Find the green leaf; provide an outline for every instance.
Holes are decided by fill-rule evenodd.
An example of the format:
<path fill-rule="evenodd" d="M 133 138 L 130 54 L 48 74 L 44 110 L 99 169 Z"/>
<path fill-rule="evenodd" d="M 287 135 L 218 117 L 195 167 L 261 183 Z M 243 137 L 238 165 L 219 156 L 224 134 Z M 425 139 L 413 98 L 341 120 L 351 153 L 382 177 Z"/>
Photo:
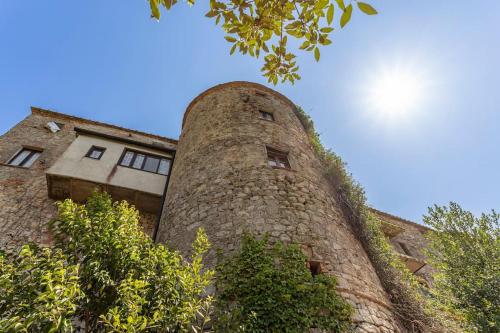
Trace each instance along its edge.
<path fill-rule="evenodd" d="M 151 13 L 152 17 L 156 18 L 158 21 L 160 18 L 160 11 L 158 5 L 158 0 L 150 0 Z"/>
<path fill-rule="evenodd" d="M 352 6 L 350 3 L 346 8 L 341 17 L 340 24 L 342 29 L 349 21 L 350 21 L 352 13 Z"/>
<path fill-rule="evenodd" d="M 321 27 L 320 32 L 324 33 L 328 33 L 334 30 L 333 28 L 329 27 L 324 27 L 326 28 L 322 28 Z"/>
<path fill-rule="evenodd" d="M 310 46 L 310 42 L 306 40 L 299 48 L 299 49 L 303 49 L 301 50 L 305 49 Z"/>
<path fill-rule="evenodd" d="M 341 8 L 343 10 L 347 9 L 346 8 L 344 4 L 344 1 L 342 0 L 336 0 L 337 3 L 340 9 Z"/>
<path fill-rule="evenodd" d="M 230 50 L 230 55 L 232 55 L 234 53 L 237 46 L 237 43 L 233 44 L 233 45 Z"/>
<path fill-rule="evenodd" d="M 378 12 L 369 4 L 361 2 L 358 2 L 357 4 L 360 10 L 364 13 L 368 15 L 376 15 Z"/>
<path fill-rule="evenodd" d="M 331 25 L 333 21 L 334 11 L 334 7 L 331 3 L 327 11 L 327 21 L 328 25 Z"/>
<path fill-rule="evenodd" d="M 224 38 L 229 42 L 233 43 L 237 41 L 236 38 L 235 38 L 231 36 L 225 36 Z"/>
<path fill-rule="evenodd" d="M 314 50 L 314 56 L 316 61 L 319 61 L 320 59 L 320 51 L 318 47 L 317 46 Z"/>

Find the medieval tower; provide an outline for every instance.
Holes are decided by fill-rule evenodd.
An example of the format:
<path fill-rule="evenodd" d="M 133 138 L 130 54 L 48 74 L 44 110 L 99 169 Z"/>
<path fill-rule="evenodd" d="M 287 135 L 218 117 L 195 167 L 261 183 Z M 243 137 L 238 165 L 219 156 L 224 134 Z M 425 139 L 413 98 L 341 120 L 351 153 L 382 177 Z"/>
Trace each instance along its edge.
<path fill-rule="evenodd" d="M 158 241 L 167 241 L 175 247 L 187 251 L 197 228 L 204 227 L 214 248 L 230 250 L 235 248 L 243 231 L 262 234 L 267 233 L 272 237 L 287 242 L 299 243 L 306 249 L 312 263 L 324 273 L 334 275 L 338 278 L 339 292 L 357 308 L 356 323 L 359 332 L 391 332 L 398 331 L 396 322 L 392 315 L 390 303 L 366 254 L 352 231 L 335 199 L 334 191 L 325 177 L 323 168 L 315 154 L 304 129 L 294 112 L 295 105 L 283 95 L 257 84 L 238 82 L 234 82 L 214 87 L 199 95 L 188 107 L 185 113 L 182 128 L 158 234 Z"/>
<path fill-rule="evenodd" d="M 237 248 L 242 233 L 268 234 L 272 239 L 298 243 L 307 255 L 309 266 L 313 272 L 337 276 L 339 293 L 355 307 L 355 332 L 403 332 L 372 264 L 336 199 L 334 188 L 327 181 L 324 170 L 311 145 L 307 134 L 295 113 L 295 105 L 284 96 L 262 85 L 246 82 L 231 82 L 208 89 L 193 100 L 185 111 L 180 138 L 176 140 L 32 107 L 32 114 L 0 137 L 0 249 L 12 249 L 30 240 L 48 246 L 52 240 L 46 224 L 55 213 L 54 201 L 66 197 L 82 203 L 95 187 L 108 191 L 115 200 L 128 200 L 140 210 L 143 227 L 157 242 L 165 242 L 187 254 L 197 229 L 203 226 L 213 246 L 208 258 L 208 265 L 215 265 L 215 250 L 220 249 L 229 252 Z M 412 272 L 425 275 L 426 267 L 422 252 L 424 227 L 397 217 L 374 210 L 384 221 L 384 232 Z"/>

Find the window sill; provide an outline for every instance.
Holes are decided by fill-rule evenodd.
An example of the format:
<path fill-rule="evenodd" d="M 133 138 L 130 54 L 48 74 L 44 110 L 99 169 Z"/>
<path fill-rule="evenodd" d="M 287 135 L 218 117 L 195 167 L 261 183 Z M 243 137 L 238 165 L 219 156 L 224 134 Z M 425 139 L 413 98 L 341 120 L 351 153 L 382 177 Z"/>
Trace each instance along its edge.
<path fill-rule="evenodd" d="M 297 171 L 290 168 L 281 167 L 275 166 L 271 166 L 267 165 L 271 168 L 274 169 L 287 171 L 292 172 L 297 172 Z"/>
<path fill-rule="evenodd" d="M 276 120 L 272 120 L 260 117 L 259 118 L 260 120 L 267 121 L 267 122 L 276 123 Z"/>

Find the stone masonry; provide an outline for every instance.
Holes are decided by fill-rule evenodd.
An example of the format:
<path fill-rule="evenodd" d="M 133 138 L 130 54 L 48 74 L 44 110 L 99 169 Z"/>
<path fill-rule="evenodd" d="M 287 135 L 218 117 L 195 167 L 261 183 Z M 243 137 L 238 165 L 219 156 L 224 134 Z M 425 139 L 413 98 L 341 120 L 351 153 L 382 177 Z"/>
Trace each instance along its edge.
<path fill-rule="evenodd" d="M 240 236 L 246 231 L 261 235 L 267 233 L 272 239 L 300 244 L 312 264 L 319 268 L 321 273 L 337 276 L 339 293 L 355 307 L 355 331 L 360 333 L 405 332 L 395 316 L 392 305 L 364 249 L 358 240 L 335 198 L 335 191 L 325 177 L 323 168 L 316 156 L 302 125 L 294 113 L 295 105 L 283 95 L 261 85 L 247 82 L 231 82 L 214 87 L 204 92 L 192 101 L 185 112 L 180 141 L 32 107 L 32 113 L 0 138 L 0 250 L 14 250 L 27 241 L 50 246 L 52 239 L 47 224 L 56 214 L 55 202 L 48 197 L 48 177 L 46 172 L 63 154 L 78 135 L 76 128 L 102 133 L 118 140 L 127 140 L 175 151 L 173 165 L 162 201 L 164 205 L 161 214 L 141 213 L 141 221 L 146 232 L 152 236 L 157 227 L 156 241 L 167 243 L 187 255 L 197 229 L 203 226 L 213 246 L 206 263 L 213 267 L 216 263 L 215 252 L 219 249 L 229 253 L 238 247 Z M 374 209 L 375 213 L 386 223 L 391 243 L 405 261 L 415 267 L 415 273 L 427 284 L 431 283 L 432 268 L 425 264 L 425 256 L 422 251 L 426 244 L 424 235 L 428 228 Z M 37 161 L 29 168 L 8 165 L 7 161 L 23 146 L 44 150 Z M 268 153 L 272 149 L 288 156 L 289 168 L 272 167 L 268 162 Z M 53 133 L 45 127 L 51 120 L 63 126 L 61 131 Z M 273 118 L 262 117 L 262 112 L 271 113 Z"/>
<path fill-rule="evenodd" d="M 259 234 L 267 233 L 276 239 L 301 244 L 311 260 L 320 263 L 322 272 L 337 276 L 339 293 L 352 303 L 356 309 L 355 322 L 357 332 L 400 332 L 401 328 L 391 310 L 391 304 L 364 249 L 358 241 L 334 197 L 334 190 L 326 179 L 321 165 L 301 124 L 293 112 L 294 104 L 283 96 L 263 86 L 249 83 L 235 82 L 214 87 L 203 93 L 192 102 L 185 113 L 184 122 L 159 230 L 159 241 L 169 243 L 187 254 L 197 228 L 204 227 L 213 246 L 214 251 L 219 248 L 228 251 L 235 249 L 242 233 L 246 231 Z M 266 147 L 287 152 L 291 169 L 275 168 L 268 165 Z M 260 111 L 273 113 L 275 122 L 260 118 Z M 209 257 L 210 264 L 214 265 L 215 257 L 212 253 Z"/>

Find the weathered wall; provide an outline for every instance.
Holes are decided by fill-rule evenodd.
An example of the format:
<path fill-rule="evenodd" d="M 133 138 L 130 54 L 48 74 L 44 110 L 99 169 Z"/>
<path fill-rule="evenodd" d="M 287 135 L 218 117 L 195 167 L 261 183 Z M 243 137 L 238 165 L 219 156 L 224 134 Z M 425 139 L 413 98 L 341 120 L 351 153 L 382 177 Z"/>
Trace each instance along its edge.
<path fill-rule="evenodd" d="M 427 246 L 428 242 L 424 235 L 431 230 L 426 227 L 391 215 L 386 213 L 374 210 L 375 213 L 382 219 L 388 222 L 396 225 L 402 228 L 402 232 L 390 239 L 390 241 L 394 248 L 398 253 L 405 254 L 415 258 L 425 263 L 427 260 L 424 250 Z M 435 270 L 430 266 L 426 264 L 415 273 L 415 274 L 423 279 L 429 287 L 433 281 L 432 276 Z M 403 249 L 402 244 L 405 246 L 409 253 L 406 253 L 405 249 Z"/>
<path fill-rule="evenodd" d="M 34 242 L 44 245 L 50 244 L 51 236 L 47 229 L 47 222 L 53 217 L 56 212 L 54 201 L 48 198 L 46 178 L 45 173 L 54 163 L 76 137 L 74 127 L 79 126 L 98 131 L 108 133 L 125 138 L 132 138 L 141 142 L 164 141 L 159 137 L 142 135 L 136 132 L 80 119 L 41 110 L 34 109 L 33 113 L 6 133 L 0 137 L 0 249 L 11 250 L 27 242 Z M 41 155 L 30 169 L 11 166 L 4 164 L 23 146 L 31 146 L 44 149 Z M 56 121 L 64 124 L 63 130 L 55 133 L 49 131 L 44 127 L 48 121 Z M 151 234 L 155 223 L 155 216 L 147 213 L 143 218 L 146 230 Z M 170 147 L 175 147 L 175 141 L 164 143 Z"/>
<path fill-rule="evenodd" d="M 212 88 L 193 101 L 187 111 L 177 151 L 159 231 L 159 241 L 167 242 L 187 253 L 197 228 L 205 227 L 214 249 L 208 259 L 212 265 L 215 259 L 213 252 L 218 248 L 231 250 L 237 247 L 239 236 L 245 231 L 257 233 L 268 233 L 277 240 L 301 243 L 311 259 L 322 262 L 324 272 L 338 277 L 339 292 L 356 307 L 355 323 L 358 332 L 400 332 L 391 310 L 391 305 L 365 252 L 353 233 L 334 198 L 333 190 L 325 178 L 322 167 L 311 146 L 304 130 L 293 112 L 293 104 L 284 97 L 269 89 L 256 84 L 236 82 Z M 271 168 L 267 163 L 266 145 L 288 152 L 291 170 Z M 259 119 L 259 110 L 274 112 L 275 122 Z"/>

